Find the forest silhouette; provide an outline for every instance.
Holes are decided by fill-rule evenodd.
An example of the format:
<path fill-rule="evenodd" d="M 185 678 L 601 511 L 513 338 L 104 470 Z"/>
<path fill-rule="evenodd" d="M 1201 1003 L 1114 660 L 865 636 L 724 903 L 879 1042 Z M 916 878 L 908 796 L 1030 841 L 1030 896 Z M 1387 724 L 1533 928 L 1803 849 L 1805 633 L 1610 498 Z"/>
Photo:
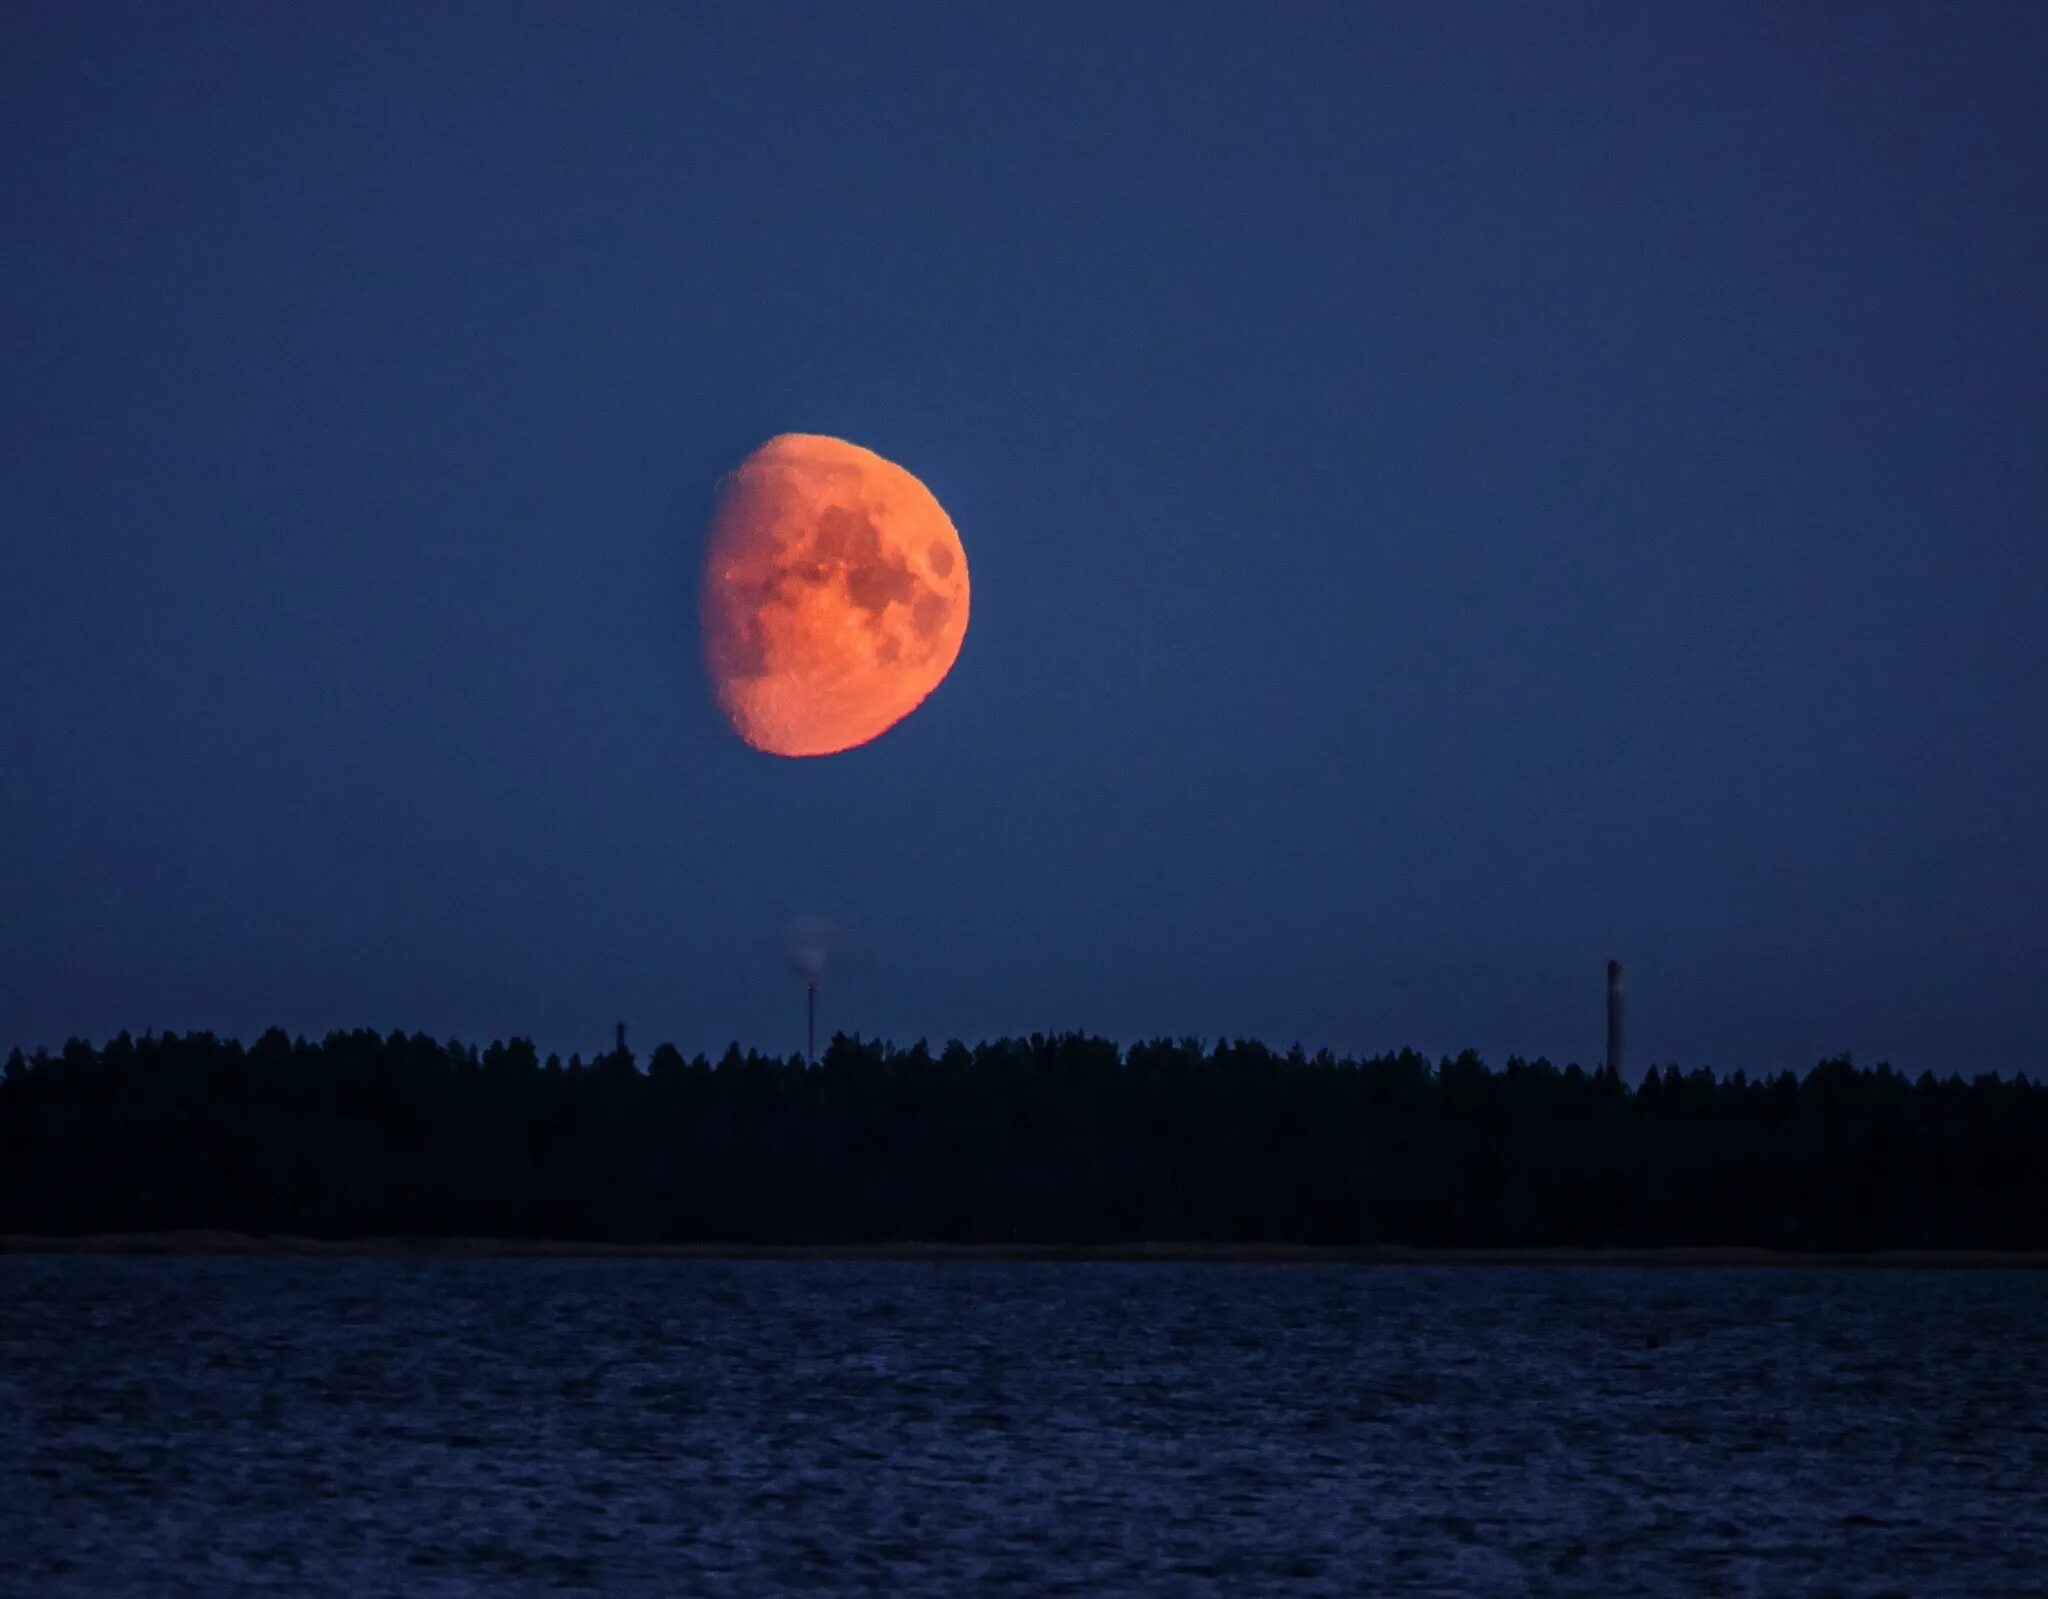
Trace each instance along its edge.
<path fill-rule="evenodd" d="M 0 1234 L 207 1229 L 334 1238 L 401 1235 L 738 1244 L 1207 1242 L 1452 1246 L 1749 1246 L 1820 1250 L 2048 1247 L 2048 1089 L 2023 1078 L 1917 1078 L 1840 1059 L 1766 1078 L 1653 1069 L 1634 1087 L 1606 1072 L 1513 1059 L 1493 1071 L 1472 1054 L 1432 1061 L 1412 1050 L 1359 1061 L 1241 1042 L 1117 1043 L 1083 1035 L 1032 1036 L 932 1051 L 835 1036 L 818 1064 L 731 1049 L 717 1062 L 662 1046 L 643 1065 L 623 1050 L 565 1064 L 520 1040 L 477 1047 L 367 1029 L 309 1042 L 272 1030 L 250 1046 L 204 1034 L 146 1036 L 9 1058 L 0 1085 Z"/>

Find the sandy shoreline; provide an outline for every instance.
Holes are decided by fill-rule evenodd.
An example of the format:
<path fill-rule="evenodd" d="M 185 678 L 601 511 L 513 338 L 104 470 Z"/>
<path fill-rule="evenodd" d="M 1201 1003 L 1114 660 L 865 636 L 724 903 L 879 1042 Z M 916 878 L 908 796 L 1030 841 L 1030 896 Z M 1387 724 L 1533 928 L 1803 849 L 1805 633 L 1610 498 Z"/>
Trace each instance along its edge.
<path fill-rule="evenodd" d="M 214 1258 L 573 1259 L 728 1261 L 1066 1262 L 1303 1265 L 1632 1266 L 1713 1268 L 2048 1269 L 2048 1251 L 1910 1250 L 1798 1253 L 1740 1247 L 1453 1249 L 1371 1246 L 1327 1248 L 1288 1244 L 1176 1243 L 968 1245 L 908 1242 L 851 1245 L 635 1244 L 530 1239 L 377 1237 L 337 1240 L 206 1231 L 51 1236 L 0 1235 L 0 1254 L 166 1256 Z"/>

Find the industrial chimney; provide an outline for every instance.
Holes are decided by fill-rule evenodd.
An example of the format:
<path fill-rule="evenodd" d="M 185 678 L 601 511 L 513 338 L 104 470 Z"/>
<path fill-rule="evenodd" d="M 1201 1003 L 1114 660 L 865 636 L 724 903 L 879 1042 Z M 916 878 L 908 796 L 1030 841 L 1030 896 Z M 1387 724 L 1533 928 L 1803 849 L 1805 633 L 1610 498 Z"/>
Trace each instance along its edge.
<path fill-rule="evenodd" d="M 807 1034 L 806 1065 L 816 1065 L 815 1036 L 815 1019 L 818 982 L 813 976 L 806 984 L 807 998 Z"/>
<path fill-rule="evenodd" d="M 1622 966 L 1619 961 L 1610 959 L 1607 965 L 1606 1065 L 1617 1081 L 1621 1078 L 1623 1049 L 1623 1011 Z"/>
<path fill-rule="evenodd" d="M 615 1024 L 615 1054 L 622 1056 L 626 1055 L 626 1024 L 621 1021 Z"/>

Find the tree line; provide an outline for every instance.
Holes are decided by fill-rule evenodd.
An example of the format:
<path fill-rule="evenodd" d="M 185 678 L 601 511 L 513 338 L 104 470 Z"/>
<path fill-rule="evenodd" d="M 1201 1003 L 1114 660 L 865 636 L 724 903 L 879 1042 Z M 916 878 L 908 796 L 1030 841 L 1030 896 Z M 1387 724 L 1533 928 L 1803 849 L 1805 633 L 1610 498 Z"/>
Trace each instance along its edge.
<path fill-rule="evenodd" d="M 520 1040 L 476 1046 L 366 1029 L 310 1041 L 271 1031 L 249 1046 L 208 1034 L 152 1035 L 8 1058 L 0 1084 L 0 1232 L 47 1234 L 198 1228 L 333 1237 L 402 1235 L 737 1243 L 1214 1241 L 1463 1246 L 1749 1245 L 1801 1249 L 2048 1247 L 2048 1088 L 2023 1078 L 1908 1076 L 1839 1059 L 1767 1078 L 1654 1069 L 1633 1088 L 1609 1072 L 1513 1058 L 1494 1071 L 1471 1053 L 1433 1061 L 1410 1050 L 1361 1060 L 1235 1041 L 1118 1043 L 1084 1035 L 1034 1035 L 933 1051 L 836 1036 L 818 1064 L 731 1049 L 717 1062 L 663 1045 L 643 1065 L 625 1050 L 565 1063 Z"/>

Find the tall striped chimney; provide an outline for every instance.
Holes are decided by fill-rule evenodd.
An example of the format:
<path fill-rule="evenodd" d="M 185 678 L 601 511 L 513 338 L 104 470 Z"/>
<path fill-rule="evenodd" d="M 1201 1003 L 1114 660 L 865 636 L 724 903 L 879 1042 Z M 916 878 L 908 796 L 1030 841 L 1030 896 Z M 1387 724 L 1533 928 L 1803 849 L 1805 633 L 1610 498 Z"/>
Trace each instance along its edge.
<path fill-rule="evenodd" d="M 1611 958 L 1607 964 L 1606 1054 L 1607 1068 L 1618 1081 L 1621 1077 L 1623 1058 L 1623 1007 L 1622 964 Z"/>

